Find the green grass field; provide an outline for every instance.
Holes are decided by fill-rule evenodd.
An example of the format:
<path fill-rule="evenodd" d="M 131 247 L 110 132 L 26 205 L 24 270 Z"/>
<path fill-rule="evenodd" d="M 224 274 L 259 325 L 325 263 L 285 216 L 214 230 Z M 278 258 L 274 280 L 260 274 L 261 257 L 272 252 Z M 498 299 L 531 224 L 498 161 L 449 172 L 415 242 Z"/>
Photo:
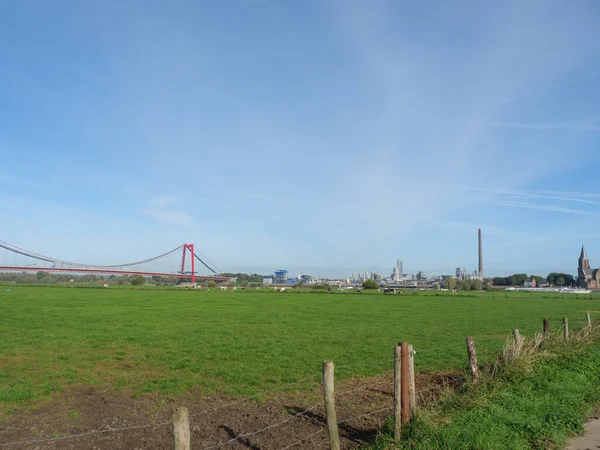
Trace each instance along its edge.
<path fill-rule="evenodd" d="M 497 292 L 457 295 L 421 291 L 421 295 L 394 296 L 379 294 L 331 294 L 244 292 L 209 292 L 168 290 L 82 289 L 63 287 L 30 287 L 14 286 L 0 288 L 0 405 L 5 411 L 46 398 L 69 385 L 91 385 L 130 390 L 134 395 L 146 392 L 165 394 L 199 393 L 248 394 L 312 376 L 319 381 L 322 359 L 335 360 L 337 377 L 372 375 L 392 368 L 393 347 L 398 341 L 407 340 L 416 347 L 416 371 L 439 371 L 463 369 L 467 364 L 464 336 L 475 336 L 480 360 L 491 359 L 513 328 L 519 328 L 525 336 L 541 329 L 543 316 L 549 318 L 554 329 L 561 326 L 563 316 L 569 317 L 571 328 L 579 328 L 587 311 L 600 318 L 600 297 L 588 296 Z"/>

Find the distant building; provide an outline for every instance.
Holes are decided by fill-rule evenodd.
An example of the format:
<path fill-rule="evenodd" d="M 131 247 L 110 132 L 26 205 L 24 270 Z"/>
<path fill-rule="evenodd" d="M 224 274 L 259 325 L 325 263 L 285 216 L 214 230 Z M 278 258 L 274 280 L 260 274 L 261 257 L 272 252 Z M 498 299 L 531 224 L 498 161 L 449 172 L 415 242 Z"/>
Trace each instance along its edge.
<path fill-rule="evenodd" d="M 313 283 L 313 279 L 311 276 L 307 275 L 300 275 L 299 279 L 306 284 L 310 284 Z"/>
<path fill-rule="evenodd" d="M 533 279 L 529 281 L 525 281 L 523 286 L 527 288 L 535 288 L 537 287 L 537 283 L 535 278 L 533 278 Z"/>
<path fill-rule="evenodd" d="M 274 272 L 274 278 L 273 282 L 276 284 L 287 284 L 287 275 L 288 271 L 286 270 L 278 270 Z"/>
<path fill-rule="evenodd" d="M 263 284 L 272 284 L 273 282 L 273 277 L 271 276 L 266 276 L 268 277 L 263 277 Z"/>
<path fill-rule="evenodd" d="M 400 282 L 403 278 L 403 262 L 399 259 L 397 259 L 397 263 L 396 266 L 393 271 L 393 281 L 398 282 Z"/>
<path fill-rule="evenodd" d="M 599 289 L 600 285 L 600 269 L 592 269 L 590 266 L 590 262 L 587 256 L 583 244 L 578 262 L 578 274 L 577 285 L 582 288 L 591 289 Z"/>

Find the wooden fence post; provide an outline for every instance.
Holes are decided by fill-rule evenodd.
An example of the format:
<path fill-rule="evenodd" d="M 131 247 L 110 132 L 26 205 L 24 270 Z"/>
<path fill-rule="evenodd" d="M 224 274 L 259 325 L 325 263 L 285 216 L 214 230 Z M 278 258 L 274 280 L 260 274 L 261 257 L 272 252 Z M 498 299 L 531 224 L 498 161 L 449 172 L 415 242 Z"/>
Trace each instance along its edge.
<path fill-rule="evenodd" d="M 544 318 L 543 321 L 543 330 L 544 336 L 548 336 L 549 332 L 549 324 L 548 319 Z"/>
<path fill-rule="evenodd" d="M 473 337 L 467 337 L 466 340 L 469 358 L 470 371 L 473 378 L 474 383 L 477 383 L 479 379 L 479 373 L 476 355 L 475 343 Z"/>
<path fill-rule="evenodd" d="M 515 342 L 519 342 L 521 341 L 521 337 L 519 329 L 514 329 L 513 332 L 513 334 Z"/>
<path fill-rule="evenodd" d="M 590 314 L 588 311 L 586 314 L 586 319 L 587 327 L 591 327 L 591 319 Z"/>
<path fill-rule="evenodd" d="M 394 347 L 394 420 L 394 438 L 397 443 L 400 439 L 402 426 L 401 417 L 401 346 L 399 345 Z"/>
<path fill-rule="evenodd" d="M 415 352 L 414 351 L 413 345 L 409 345 L 408 348 L 409 353 L 408 358 L 409 383 L 410 401 L 410 405 L 411 415 L 414 415 L 416 408 L 416 394 L 415 379 L 414 356 Z"/>
<path fill-rule="evenodd" d="M 340 450 L 340 445 L 335 406 L 334 381 L 334 366 L 333 361 L 323 361 L 323 387 L 326 412 L 326 416 L 331 450 Z"/>
<path fill-rule="evenodd" d="M 515 344 L 515 356 L 519 356 L 521 351 L 522 339 L 519 329 L 515 329 L 514 328 L 513 333 Z"/>
<path fill-rule="evenodd" d="M 564 342 L 568 342 L 569 340 L 569 335 L 568 318 L 564 317 L 563 320 L 563 338 Z"/>
<path fill-rule="evenodd" d="M 175 446 L 175 450 L 191 450 L 190 443 L 189 416 L 189 410 L 185 407 L 179 407 L 174 411 L 172 421 L 173 419 L 173 429 Z"/>
<path fill-rule="evenodd" d="M 410 421 L 410 402 L 409 379 L 409 349 L 408 342 L 401 342 L 401 360 L 402 358 L 401 369 L 402 374 L 401 381 L 401 395 L 402 423 L 404 424 Z"/>

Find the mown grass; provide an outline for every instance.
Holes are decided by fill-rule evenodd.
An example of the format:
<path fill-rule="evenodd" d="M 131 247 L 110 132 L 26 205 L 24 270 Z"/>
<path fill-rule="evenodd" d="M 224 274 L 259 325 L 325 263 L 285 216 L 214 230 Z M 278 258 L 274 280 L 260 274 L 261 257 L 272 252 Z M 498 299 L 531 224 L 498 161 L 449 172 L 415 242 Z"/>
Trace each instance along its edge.
<path fill-rule="evenodd" d="M 520 359 L 509 361 L 500 359 L 494 368 L 499 372 L 493 377 L 489 374 L 479 385 L 466 384 L 463 388 L 433 405 L 422 408 L 413 420 L 403 430 L 401 442 L 395 443 L 392 436 L 393 423 L 391 419 L 387 422 L 383 432 L 369 450 L 391 449 L 432 450 L 440 449 L 467 450 L 477 449 L 496 450 L 543 449 L 562 448 L 568 437 L 583 431 L 584 421 L 594 407 L 600 406 L 600 334 L 596 329 L 593 344 L 579 342 L 563 343 L 559 333 L 537 347 L 531 340 L 526 352 Z"/>
<path fill-rule="evenodd" d="M 573 328 L 585 313 L 597 309 L 596 297 L 502 292 L 456 295 L 421 291 L 419 296 L 401 296 L 358 294 L 312 294 L 249 292 L 207 292 L 172 290 L 77 289 L 60 287 L 44 288 L 13 285 L 0 290 L 0 406 L 5 410 L 32 404 L 70 385 L 80 384 L 130 390 L 134 393 L 155 392 L 167 395 L 222 393 L 228 395 L 247 394 L 314 376 L 314 382 L 319 380 L 322 359 L 334 359 L 338 378 L 376 374 L 391 369 L 392 350 L 397 341 L 406 340 L 413 343 L 417 352 L 416 367 L 418 371 L 460 370 L 466 366 L 464 336 L 475 336 L 481 361 L 485 362 L 499 351 L 507 334 L 516 327 L 526 336 L 540 329 L 542 317 L 548 317 L 554 327 L 559 327 L 563 316 L 569 316 Z"/>

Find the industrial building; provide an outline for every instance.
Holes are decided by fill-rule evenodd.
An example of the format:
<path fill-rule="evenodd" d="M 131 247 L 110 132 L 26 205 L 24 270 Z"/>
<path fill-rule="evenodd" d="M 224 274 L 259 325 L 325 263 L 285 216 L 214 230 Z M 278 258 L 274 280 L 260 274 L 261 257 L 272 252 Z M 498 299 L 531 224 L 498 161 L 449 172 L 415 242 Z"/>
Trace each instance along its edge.
<path fill-rule="evenodd" d="M 287 284 L 287 276 L 288 272 L 289 271 L 281 269 L 283 270 L 277 270 L 274 272 L 274 276 L 273 283 L 278 284 Z"/>

